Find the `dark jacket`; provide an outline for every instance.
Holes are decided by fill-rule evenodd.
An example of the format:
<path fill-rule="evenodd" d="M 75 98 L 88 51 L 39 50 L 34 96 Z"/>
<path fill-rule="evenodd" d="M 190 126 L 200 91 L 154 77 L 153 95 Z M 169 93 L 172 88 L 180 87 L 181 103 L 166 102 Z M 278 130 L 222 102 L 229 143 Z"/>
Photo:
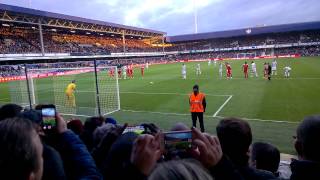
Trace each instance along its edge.
<path fill-rule="evenodd" d="M 310 161 L 294 160 L 290 163 L 292 174 L 290 179 L 293 180 L 319 180 L 320 178 L 320 163 Z"/>
<path fill-rule="evenodd" d="M 130 163 L 131 152 L 132 150 L 133 144 L 138 135 L 132 132 L 127 132 L 129 133 L 122 134 L 113 144 L 104 162 L 104 166 L 102 171 L 105 179 L 112 180 L 128 179 L 133 180 L 139 180 L 147 178 L 136 168 Z"/>
<path fill-rule="evenodd" d="M 255 169 L 248 166 L 244 167 L 238 167 L 238 169 L 243 178 L 247 180 L 271 180 L 277 179 L 271 172 L 263 170 Z"/>
<path fill-rule="evenodd" d="M 43 175 L 42 179 L 45 180 L 58 180 L 56 179 L 62 180 L 66 179 L 65 173 L 64 171 L 63 162 L 61 158 L 59 153 L 56 150 L 49 146 L 45 144 L 43 144 Z"/>
<path fill-rule="evenodd" d="M 216 180 L 244 180 L 244 179 L 240 173 L 226 156 L 223 156 L 222 158 L 217 165 L 211 168 L 209 168 L 210 173 L 215 179 Z"/>
<path fill-rule="evenodd" d="M 68 179 L 88 179 L 93 180 L 98 179 L 102 179 L 102 177 L 97 168 L 93 159 L 88 151 L 86 147 L 76 134 L 75 134 L 71 131 L 69 130 L 64 133 L 59 135 L 57 139 L 57 149 L 60 153 L 63 160 L 66 174 Z"/>

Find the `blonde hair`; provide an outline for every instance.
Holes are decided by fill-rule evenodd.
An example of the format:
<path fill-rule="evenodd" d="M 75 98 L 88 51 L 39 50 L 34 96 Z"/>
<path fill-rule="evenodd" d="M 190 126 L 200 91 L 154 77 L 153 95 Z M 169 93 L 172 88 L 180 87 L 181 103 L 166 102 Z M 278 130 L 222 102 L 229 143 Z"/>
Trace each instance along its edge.
<path fill-rule="evenodd" d="M 207 171 L 198 161 L 189 159 L 190 160 L 174 160 L 158 164 L 149 177 L 148 180 L 161 180 L 165 179 L 176 180 L 213 180 L 212 176 L 207 172 Z"/>

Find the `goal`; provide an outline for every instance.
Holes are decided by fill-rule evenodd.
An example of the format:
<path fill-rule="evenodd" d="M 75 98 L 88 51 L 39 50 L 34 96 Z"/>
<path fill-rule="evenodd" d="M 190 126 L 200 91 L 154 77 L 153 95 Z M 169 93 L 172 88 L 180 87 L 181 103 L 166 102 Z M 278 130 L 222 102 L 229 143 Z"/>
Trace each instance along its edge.
<path fill-rule="evenodd" d="M 251 59 L 256 57 L 256 53 L 238 53 L 236 58 L 239 59 Z"/>
<path fill-rule="evenodd" d="M 101 65 L 95 63 L 95 66 L 81 67 L 51 67 L 45 68 L 31 67 L 26 70 L 27 83 L 23 80 L 19 85 L 22 98 L 20 98 L 23 103 L 19 103 L 24 105 L 29 104 L 33 107 L 39 104 L 54 104 L 56 107 L 58 112 L 64 115 L 89 117 L 92 116 L 103 116 L 120 110 L 120 100 L 117 67 L 113 66 L 107 66 L 101 62 Z M 77 86 L 73 94 L 71 95 L 75 97 L 67 96 L 66 90 L 68 85 L 73 82 Z M 75 104 L 72 103 L 74 98 Z"/>

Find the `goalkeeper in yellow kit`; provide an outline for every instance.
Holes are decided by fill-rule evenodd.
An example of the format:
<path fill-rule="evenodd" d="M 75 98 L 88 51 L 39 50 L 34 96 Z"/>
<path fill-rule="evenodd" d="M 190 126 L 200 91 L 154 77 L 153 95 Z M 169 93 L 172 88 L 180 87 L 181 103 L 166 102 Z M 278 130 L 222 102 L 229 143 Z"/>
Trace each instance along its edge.
<path fill-rule="evenodd" d="M 75 98 L 74 92 L 75 92 L 76 87 L 75 80 L 71 80 L 73 81 L 69 84 L 68 85 L 65 92 L 67 98 L 66 102 L 66 106 L 69 107 L 76 107 Z"/>

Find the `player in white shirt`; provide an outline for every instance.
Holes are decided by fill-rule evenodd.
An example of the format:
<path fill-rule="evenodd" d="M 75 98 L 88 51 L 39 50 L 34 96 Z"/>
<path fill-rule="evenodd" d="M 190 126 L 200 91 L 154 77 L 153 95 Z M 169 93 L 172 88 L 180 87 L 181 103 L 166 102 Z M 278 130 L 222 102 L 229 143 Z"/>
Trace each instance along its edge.
<path fill-rule="evenodd" d="M 292 70 L 291 67 L 287 66 L 285 67 L 284 68 L 284 74 L 285 78 L 289 78 L 290 76 L 290 71 Z"/>
<path fill-rule="evenodd" d="M 251 77 L 256 76 L 254 77 L 258 77 L 257 69 L 256 66 L 255 62 L 252 61 L 251 64 Z"/>
<path fill-rule="evenodd" d="M 127 77 L 127 66 L 123 66 L 122 69 L 123 80 L 124 79 L 128 78 Z"/>
<path fill-rule="evenodd" d="M 208 66 L 212 65 L 211 64 L 211 59 L 209 59 L 208 62 Z"/>
<path fill-rule="evenodd" d="M 197 76 L 201 75 L 201 69 L 200 64 L 197 64 L 196 69 L 196 74 Z"/>
<path fill-rule="evenodd" d="M 214 65 L 216 68 L 217 62 L 217 60 L 214 60 Z"/>
<path fill-rule="evenodd" d="M 149 67 L 149 63 L 147 61 L 145 65 L 146 69 L 150 68 Z"/>
<path fill-rule="evenodd" d="M 184 63 L 182 66 L 182 78 L 185 79 L 186 79 L 186 72 L 187 74 L 186 66 Z"/>
<path fill-rule="evenodd" d="M 277 75 L 277 62 L 275 58 L 272 63 L 272 75 Z"/>
<path fill-rule="evenodd" d="M 223 74 L 223 65 L 220 61 L 219 66 L 219 77 L 222 78 Z"/>

